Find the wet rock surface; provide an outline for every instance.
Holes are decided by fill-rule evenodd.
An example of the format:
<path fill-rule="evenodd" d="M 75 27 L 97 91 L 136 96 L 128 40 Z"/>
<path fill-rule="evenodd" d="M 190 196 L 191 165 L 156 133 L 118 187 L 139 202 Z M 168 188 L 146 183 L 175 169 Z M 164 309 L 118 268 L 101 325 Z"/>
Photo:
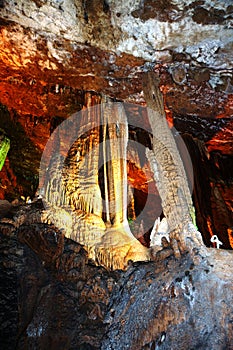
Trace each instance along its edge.
<path fill-rule="evenodd" d="M 231 349 L 233 345 L 232 330 L 232 262 L 233 254 L 229 251 L 209 249 L 205 257 L 201 251 L 194 251 L 192 256 L 184 255 L 179 261 L 172 256 L 153 262 L 129 264 L 127 271 L 108 271 L 88 260 L 86 251 L 77 243 L 64 237 L 63 233 L 52 225 L 41 223 L 38 216 L 41 211 L 41 204 L 37 202 L 32 204 L 17 207 L 11 218 L 3 218 L 0 223 L 1 255 L 1 297 L 0 313 L 1 323 L 1 348 L 6 349 L 118 349 L 211 349 Z"/>

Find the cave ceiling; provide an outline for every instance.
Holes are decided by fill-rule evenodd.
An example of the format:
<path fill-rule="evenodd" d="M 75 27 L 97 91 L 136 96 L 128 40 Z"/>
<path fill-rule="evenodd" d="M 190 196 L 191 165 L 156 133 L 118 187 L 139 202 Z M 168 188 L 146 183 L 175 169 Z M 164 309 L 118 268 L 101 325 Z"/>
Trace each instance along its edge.
<path fill-rule="evenodd" d="M 142 88 L 142 77 L 144 73 L 151 70 L 157 72 L 160 78 L 160 88 L 163 93 L 168 122 L 189 140 L 189 151 L 194 153 L 194 167 L 204 180 L 196 184 L 196 192 L 208 183 L 208 193 L 197 201 L 200 209 L 208 199 L 212 203 L 204 212 L 205 222 L 209 217 L 215 230 L 222 229 L 217 219 L 209 214 L 213 210 L 225 213 L 225 232 L 232 224 L 231 220 L 233 184 L 232 176 L 233 132 L 233 6 L 231 0 L 172 0 L 138 0 L 134 1 L 128 0 L 0 0 L 0 80 L 1 126 L 11 138 L 12 146 L 2 172 L 2 179 L 0 191 L 1 199 L 7 194 L 12 200 L 15 187 L 20 194 L 35 193 L 40 156 L 51 133 L 60 122 L 87 105 L 88 98 L 95 102 L 99 103 L 101 96 L 105 95 L 117 100 L 145 106 Z M 198 159 L 205 164 L 210 163 L 205 170 L 201 169 Z M 220 195 L 220 210 L 215 204 Z M 134 175 L 131 180 L 138 186 Z M 192 141 L 197 148 L 193 152 Z M 7 192 L 6 187 L 12 190 Z"/>
<path fill-rule="evenodd" d="M 233 64 L 233 12 L 231 1 L 133 1 L 80 1 L 76 0 L 52 1 L 20 1 L 2 0 L 0 12 L 1 19 L 0 76 L 0 98 L 2 104 L 22 115 L 50 118 L 56 116 L 65 118 L 80 109 L 80 91 L 93 91 L 126 101 L 143 104 L 142 75 L 145 71 L 156 70 L 159 74 L 167 108 L 179 124 L 180 119 L 191 128 L 196 137 L 200 119 L 203 137 L 211 150 L 219 149 L 226 154 L 232 154 L 231 136 L 232 138 L 233 88 L 232 68 Z M 216 119 L 212 124 L 210 119 Z"/>
<path fill-rule="evenodd" d="M 1 101 L 24 114 L 32 114 L 45 116 L 54 113 L 65 116 L 70 112 L 65 108 L 67 104 L 61 96 L 54 96 L 49 104 L 45 96 L 49 92 L 60 95 L 64 87 L 83 90 L 91 90 L 109 95 L 115 98 L 139 103 L 143 103 L 142 84 L 141 76 L 145 70 L 159 70 L 167 105 L 174 113 L 185 115 L 189 114 L 209 118 L 230 117 L 232 113 L 232 103 L 233 83 L 232 79 L 233 57 L 233 12 L 231 1 L 138 1 L 69 0 L 59 1 L 40 1 L 2 0 L 1 5 L 1 47 L 0 51 L 1 65 Z M 22 96 L 12 99 L 17 88 Z M 30 101 L 26 102 L 30 91 Z"/>

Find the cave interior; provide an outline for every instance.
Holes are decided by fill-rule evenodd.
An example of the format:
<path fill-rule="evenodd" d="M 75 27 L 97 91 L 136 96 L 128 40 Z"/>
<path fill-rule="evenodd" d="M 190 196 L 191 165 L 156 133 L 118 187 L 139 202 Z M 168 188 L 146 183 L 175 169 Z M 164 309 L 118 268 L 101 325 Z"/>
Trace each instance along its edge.
<path fill-rule="evenodd" d="M 21 349 L 35 347 L 39 338 L 42 350 L 49 344 L 51 349 L 75 349 L 76 343 L 81 349 L 127 349 L 122 333 L 125 328 L 115 330 L 117 322 L 124 322 L 124 317 L 118 313 L 122 306 L 119 297 L 120 284 L 127 295 L 144 295 L 145 291 L 124 285 L 122 267 L 138 270 L 130 265 L 131 260 L 143 260 L 150 247 L 150 236 L 156 219 L 161 221 L 165 218 L 161 199 L 152 168 L 146 152 L 153 149 L 153 128 L 148 117 L 148 108 L 143 88 L 145 73 L 152 72 L 158 77 L 166 120 L 184 165 L 195 211 L 195 223 L 205 246 L 216 253 L 218 246 L 211 238 L 216 235 L 221 243 L 220 250 L 229 251 L 233 249 L 233 16 L 233 7 L 230 0 L 175 1 L 167 0 L 122 1 L 110 0 L 35 0 L 25 1 L 0 0 L 0 210 L 1 250 L 6 270 L 1 273 L 10 287 L 11 313 L 9 317 L 15 339 L 11 345 L 7 323 L 3 323 L 3 343 L 6 349 Z M 131 349 L 168 349 L 176 343 L 171 332 L 166 347 L 162 347 L 164 333 L 169 327 L 169 317 L 165 314 L 163 324 L 139 339 L 132 333 Z M 109 245 L 125 240 L 124 257 L 132 241 L 138 253 L 135 259 L 132 251 L 123 267 L 120 249 L 113 253 L 109 247 L 110 264 L 107 260 L 101 240 L 104 234 Z M 223 348 L 217 343 L 203 343 L 203 349 L 230 349 L 233 343 L 230 325 Z M 111 314 L 109 307 L 115 301 L 118 307 L 112 327 L 107 334 L 105 316 Z M 65 310 L 72 316 L 66 318 L 48 304 L 54 295 L 59 306 L 68 303 Z M 188 324 L 186 337 L 178 344 L 186 344 L 184 349 L 201 349 L 200 344 L 188 338 Z M 74 317 L 78 317 L 79 323 L 72 336 L 66 335 Z M 152 274 L 151 266 L 142 265 L 139 278 Z M 52 340 L 54 329 L 48 329 L 55 317 L 60 334 Z M 164 268 L 159 261 L 155 276 L 159 280 Z M 172 264 L 168 257 L 166 268 L 173 279 Z M 177 296 L 178 280 L 168 293 Z M 74 229 L 66 223 L 74 217 L 78 218 Z M 160 291 L 153 275 L 151 284 Z M 45 320 L 44 311 L 47 307 L 49 321 Z M 93 245 L 98 245 L 98 254 L 93 252 Z M 78 305 L 73 302 L 78 292 Z M 120 342 L 111 343 L 111 336 Z M 11 253 L 15 257 L 10 267 Z M 215 256 L 222 261 L 233 258 L 222 258 Z M 183 262 L 186 269 L 190 261 Z M 2 293 L 9 293 L 7 286 Z M 67 325 L 59 325 L 59 319 Z M 173 262 L 178 270 L 178 261 Z M 137 284 L 134 273 L 132 279 Z"/>

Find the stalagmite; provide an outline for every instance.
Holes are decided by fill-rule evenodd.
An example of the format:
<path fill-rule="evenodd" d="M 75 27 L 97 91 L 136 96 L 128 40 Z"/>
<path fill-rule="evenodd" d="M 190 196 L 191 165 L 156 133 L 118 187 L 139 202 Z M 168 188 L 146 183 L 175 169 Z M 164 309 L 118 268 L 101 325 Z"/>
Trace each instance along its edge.
<path fill-rule="evenodd" d="M 110 214 L 113 226 L 116 227 L 123 225 L 127 226 L 128 223 L 127 218 L 127 166 L 126 162 L 127 154 L 128 132 L 128 123 L 122 104 L 110 102 L 104 106 L 102 113 L 104 123 L 107 124 L 108 134 L 108 140 L 102 143 L 103 151 L 108 157 L 104 160 L 106 165 L 108 162 L 107 180 L 107 184 L 106 184 L 110 209 Z"/>
<path fill-rule="evenodd" d="M 162 202 L 163 211 L 169 226 L 171 243 L 174 243 L 174 248 L 177 243 L 180 250 L 175 249 L 176 255 L 179 255 L 179 251 L 186 251 L 190 245 L 190 249 L 193 244 L 197 246 L 203 246 L 201 235 L 195 227 L 193 222 L 194 212 L 191 195 L 185 170 L 174 139 L 166 120 L 163 103 L 162 96 L 158 86 L 158 80 L 153 72 L 148 72 L 144 77 L 144 96 L 147 103 L 149 121 L 152 129 L 153 137 L 153 151 L 147 150 L 147 156 L 151 164 L 153 170 L 156 183 Z"/>

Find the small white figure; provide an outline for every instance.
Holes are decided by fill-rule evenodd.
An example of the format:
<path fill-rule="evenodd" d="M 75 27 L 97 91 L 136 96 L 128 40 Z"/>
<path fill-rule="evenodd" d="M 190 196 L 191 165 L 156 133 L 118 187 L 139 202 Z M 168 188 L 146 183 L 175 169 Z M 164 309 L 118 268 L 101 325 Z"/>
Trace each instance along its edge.
<path fill-rule="evenodd" d="M 218 239 L 217 235 L 213 235 L 210 240 L 212 243 L 216 243 L 216 248 L 219 249 L 221 244 L 222 245 L 224 244 Z"/>
<path fill-rule="evenodd" d="M 166 237 L 169 242 L 169 228 L 167 220 L 165 217 L 160 221 L 160 217 L 158 217 L 155 221 L 155 222 L 150 235 L 150 247 L 157 246 L 161 246 L 161 239 L 164 235 Z"/>

